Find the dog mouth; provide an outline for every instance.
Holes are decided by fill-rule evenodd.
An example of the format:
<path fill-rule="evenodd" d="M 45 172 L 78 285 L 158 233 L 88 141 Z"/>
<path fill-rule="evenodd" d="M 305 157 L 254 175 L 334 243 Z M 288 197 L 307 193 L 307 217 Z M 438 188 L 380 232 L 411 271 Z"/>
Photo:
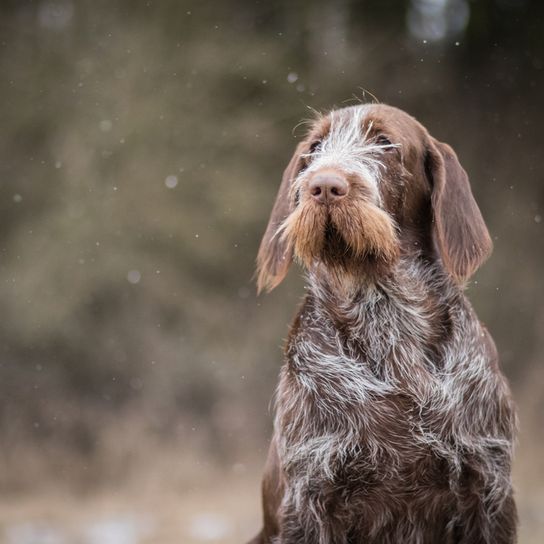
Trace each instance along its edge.
<path fill-rule="evenodd" d="M 393 220 L 387 213 L 377 206 L 365 200 L 359 199 L 349 199 L 340 205 L 330 206 L 317 205 L 311 201 L 301 203 L 280 227 L 278 234 L 285 240 L 297 259 L 308 269 L 317 261 L 329 265 L 346 267 L 352 264 L 371 263 L 393 263 L 398 255 L 398 244 L 396 228 Z"/>
<path fill-rule="evenodd" d="M 329 260 L 336 261 L 347 258 L 355 258 L 357 255 L 353 249 L 348 243 L 333 221 L 329 213 L 325 224 L 324 231 L 323 243 L 320 256 L 321 260 Z"/>

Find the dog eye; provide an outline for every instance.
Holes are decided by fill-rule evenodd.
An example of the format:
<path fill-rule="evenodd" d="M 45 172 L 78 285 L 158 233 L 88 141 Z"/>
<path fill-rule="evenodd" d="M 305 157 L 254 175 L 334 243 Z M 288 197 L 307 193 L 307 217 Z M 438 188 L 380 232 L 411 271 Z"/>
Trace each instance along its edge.
<path fill-rule="evenodd" d="M 315 140 L 310 146 L 309 150 L 309 154 L 311 154 L 315 152 L 321 144 L 321 140 Z"/>
<path fill-rule="evenodd" d="M 392 144 L 392 142 L 384 135 L 379 135 L 377 139 L 377 145 L 382 146 L 391 146 Z"/>

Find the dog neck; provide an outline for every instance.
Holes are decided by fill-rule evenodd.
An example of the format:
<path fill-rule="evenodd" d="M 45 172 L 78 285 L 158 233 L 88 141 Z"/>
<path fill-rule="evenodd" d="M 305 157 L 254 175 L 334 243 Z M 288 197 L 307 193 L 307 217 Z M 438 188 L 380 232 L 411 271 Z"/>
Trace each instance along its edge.
<path fill-rule="evenodd" d="M 433 264 L 423 257 L 415 258 L 410 256 L 402 256 L 393 266 L 383 267 L 373 262 L 369 263 L 363 262 L 358 265 L 348 267 L 342 266 L 335 267 L 321 262 L 315 262 L 306 275 L 307 279 L 307 290 L 321 300 L 331 302 L 340 306 L 349 306 L 368 299 L 372 299 L 376 292 L 395 293 L 401 290 L 407 293 L 420 290 L 421 284 L 451 283 L 449 277 L 438 264 Z"/>

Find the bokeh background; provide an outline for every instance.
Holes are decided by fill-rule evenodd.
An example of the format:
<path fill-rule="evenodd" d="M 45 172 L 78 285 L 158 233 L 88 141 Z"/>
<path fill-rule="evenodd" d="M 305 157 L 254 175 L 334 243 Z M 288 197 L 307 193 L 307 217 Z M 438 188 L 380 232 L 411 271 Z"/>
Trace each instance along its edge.
<path fill-rule="evenodd" d="M 0 461 L 0 541 L 9 544 L 110 544 L 244 542 L 260 524 L 259 481 L 271 428 L 270 402 L 281 362 L 281 344 L 304 287 L 296 269 L 272 295 L 255 297 L 254 260 L 283 169 L 305 127 L 296 125 L 313 112 L 375 99 L 406 109 L 458 151 L 495 241 L 495 254 L 473 279 L 468 295 L 494 335 L 520 410 L 521 425 L 515 475 L 522 524 L 521 543 L 544 542 L 544 400 L 543 165 L 544 3 L 539 0 L 265 1 L 2 0 L 0 7 Z"/>

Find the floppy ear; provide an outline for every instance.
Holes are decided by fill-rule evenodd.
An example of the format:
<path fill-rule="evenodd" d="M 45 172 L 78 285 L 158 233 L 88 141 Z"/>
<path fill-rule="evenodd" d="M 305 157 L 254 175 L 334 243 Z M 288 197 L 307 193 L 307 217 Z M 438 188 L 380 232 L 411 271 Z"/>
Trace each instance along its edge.
<path fill-rule="evenodd" d="M 433 237 L 445 267 L 458 282 L 465 282 L 488 257 L 492 250 L 492 242 L 483 218 L 472 193 L 467 174 L 461 166 L 453 149 L 448 145 L 431 138 L 427 159 L 427 170 L 432 182 Z"/>
<path fill-rule="evenodd" d="M 296 177 L 302 167 L 302 155 L 306 146 L 305 142 L 300 142 L 297 147 L 294 154 L 285 170 L 275 203 L 265 233 L 261 242 L 257 258 L 257 280 L 258 294 L 264 289 L 269 292 L 277 286 L 285 277 L 292 260 L 292 249 L 288 248 L 287 242 L 277 235 L 278 228 L 292 211 L 289 195 L 292 182 Z"/>

